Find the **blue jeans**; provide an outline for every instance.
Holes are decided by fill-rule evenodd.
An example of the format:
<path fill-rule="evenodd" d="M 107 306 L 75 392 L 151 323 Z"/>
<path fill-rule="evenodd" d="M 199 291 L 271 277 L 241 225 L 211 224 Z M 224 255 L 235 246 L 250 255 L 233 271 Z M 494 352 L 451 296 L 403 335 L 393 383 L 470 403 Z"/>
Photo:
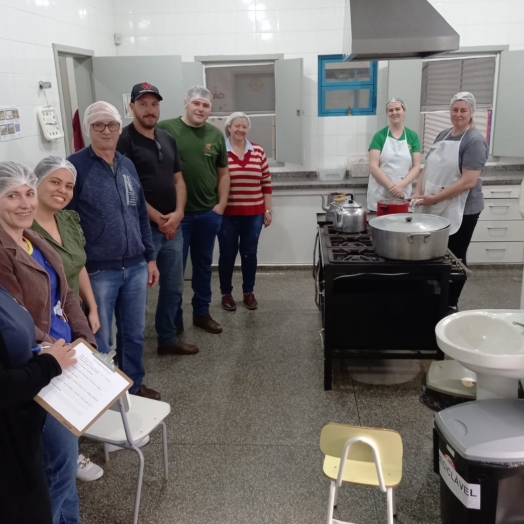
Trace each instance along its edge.
<path fill-rule="evenodd" d="M 113 314 L 115 314 L 117 327 L 116 348 L 119 366 L 134 382 L 129 392 L 135 393 L 141 385 L 145 373 L 142 358 L 145 339 L 144 335 L 146 314 L 148 273 L 147 263 L 145 261 L 124 269 L 95 271 L 89 275 L 95 298 L 97 303 L 100 322 L 100 327 L 95 336 L 99 351 L 103 353 L 110 353 L 112 341 L 111 335 Z"/>
<path fill-rule="evenodd" d="M 232 278 L 236 258 L 239 251 L 241 256 L 241 265 L 243 280 L 243 293 L 252 293 L 254 289 L 257 266 L 257 250 L 259 237 L 263 226 L 264 214 L 249 216 L 224 216 L 221 229 L 218 235 L 220 254 L 218 267 L 221 291 L 222 294 L 229 294 L 233 291 Z"/>
<path fill-rule="evenodd" d="M 50 497 L 53 517 L 53 524 L 76 524 L 80 523 L 79 510 L 79 503 L 76 482 L 76 477 L 78 466 L 78 438 L 51 415 L 47 414 L 42 436 L 42 460 Z"/>
<path fill-rule="evenodd" d="M 176 316 L 182 302 L 184 272 L 183 271 L 183 233 L 181 227 L 173 239 L 167 240 L 156 224 L 151 223 L 152 236 L 157 258 L 157 266 L 160 273 L 158 302 L 155 319 L 155 326 L 159 345 L 169 345 L 177 343 L 177 333 L 175 325 Z"/>
<path fill-rule="evenodd" d="M 221 225 L 223 217 L 211 210 L 198 214 L 186 215 L 181 223 L 184 244 L 183 255 L 184 271 L 186 266 L 188 254 L 190 251 L 193 271 L 192 276 L 192 287 L 194 294 L 192 299 L 193 317 L 208 315 L 212 296 L 211 287 L 211 279 L 212 273 L 211 266 L 215 240 Z M 176 323 L 183 323 L 183 311 L 181 306 L 177 313 Z"/>

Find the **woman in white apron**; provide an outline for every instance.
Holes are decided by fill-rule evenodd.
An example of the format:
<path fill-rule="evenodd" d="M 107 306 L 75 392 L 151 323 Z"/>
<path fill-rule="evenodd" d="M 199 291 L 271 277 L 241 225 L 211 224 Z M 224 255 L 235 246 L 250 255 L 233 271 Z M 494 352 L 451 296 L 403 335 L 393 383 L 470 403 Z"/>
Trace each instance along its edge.
<path fill-rule="evenodd" d="M 448 248 L 466 264 L 466 254 L 477 222 L 484 205 L 480 175 L 488 157 L 488 146 L 482 134 L 472 125 L 476 102 L 474 96 L 468 92 L 460 92 L 451 99 L 450 116 L 453 127 L 442 131 L 437 137 L 426 158 L 426 165 L 419 180 L 413 197 L 417 203 L 415 210 L 423 213 L 437 215 L 447 218 L 450 223 L 450 233 Z M 449 305 L 452 310 L 456 310 L 463 284 L 455 283 L 450 289 Z"/>
<path fill-rule="evenodd" d="M 369 147 L 369 162 L 370 176 L 367 197 L 367 205 L 370 211 L 377 211 L 377 201 L 390 198 L 410 198 L 412 190 L 412 183 L 420 172 L 420 141 L 417 133 L 404 126 L 404 117 L 406 110 L 406 104 L 399 98 L 391 98 L 386 105 L 386 110 L 389 120 L 389 125 L 376 133 Z"/>

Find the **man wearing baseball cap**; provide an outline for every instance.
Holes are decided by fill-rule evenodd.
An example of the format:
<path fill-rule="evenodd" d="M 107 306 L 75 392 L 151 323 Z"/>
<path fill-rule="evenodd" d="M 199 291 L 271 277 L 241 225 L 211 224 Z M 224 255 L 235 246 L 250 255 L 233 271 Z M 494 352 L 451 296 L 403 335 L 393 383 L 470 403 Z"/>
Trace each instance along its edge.
<path fill-rule="evenodd" d="M 185 101 L 186 112 L 184 116 L 159 122 L 158 127 L 167 131 L 177 141 L 183 166 L 184 177 L 187 187 L 187 204 L 181 225 L 184 237 L 184 267 L 190 249 L 193 269 L 192 286 L 194 293 L 192 301 L 194 325 L 210 333 L 222 333 L 222 326 L 210 316 L 209 309 L 212 295 L 211 288 L 211 265 L 216 236 L 221 226 L 223 213 L 227 204 L 230 182 L 227 151 L 224 136 L 220 130 L 207 122 L 211 112 L 213 98 L 211 92 L 203 86 L 193 86 L 188 92 Z M 182 308 L 178 312 L 177 325 L 183 328 Z"/>
<path fill-rule="evenodd" d="M 157 87 L 147 82 L 143 82 L 132 87 L 130 109 L 134 121 L 124 128 L 117 145 L 118 151 L 127 156 L 135 165 L 145 196 L 160 277 L 160 287 L 155 319 L 158 344 L 157 350 L 160 355 L 174 354 L 187 355 L 198 353 L 198 346 L 180 341 L 175 324 L 178 311 L 181 306 L 183 289 L 183 234 L 179 224 L 183 218 L 187 198 L 186 187 L 182 174 L 182 166 L 175 141 L 167 131 L 156 129 L 160 113 L 160 102 L 162 98 Z"/>

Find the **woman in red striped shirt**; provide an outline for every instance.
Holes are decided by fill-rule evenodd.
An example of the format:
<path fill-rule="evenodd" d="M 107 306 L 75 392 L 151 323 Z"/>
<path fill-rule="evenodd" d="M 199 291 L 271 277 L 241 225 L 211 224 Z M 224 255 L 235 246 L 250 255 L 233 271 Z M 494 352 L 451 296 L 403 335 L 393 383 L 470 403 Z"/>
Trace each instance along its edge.
<path fill-rule="evenodd" d="M 224 213 L 222 224 L 218 237 L 220 251 L 219 264 L 219 275 L 222 297 L 222 307 L 228 311 L 236 311 L 236 304 L 232 294 L 232 278 L 236 257 L 240 250 L 243 284 L 243 301 L 247 309 L 254 310 L 258 306 L 254 293 L 255 278 L 257 267 L 257 256 L 258 240 L 263 226 L 268 227 L 272 220 L 271 197 L 271 177 L 266 156 L 262 147 L 249 141 L 246 137 L 252 123 L 246 114 L 236 111 L 228 117 L 225 127 L 231 183 L 227 206 Z"/>

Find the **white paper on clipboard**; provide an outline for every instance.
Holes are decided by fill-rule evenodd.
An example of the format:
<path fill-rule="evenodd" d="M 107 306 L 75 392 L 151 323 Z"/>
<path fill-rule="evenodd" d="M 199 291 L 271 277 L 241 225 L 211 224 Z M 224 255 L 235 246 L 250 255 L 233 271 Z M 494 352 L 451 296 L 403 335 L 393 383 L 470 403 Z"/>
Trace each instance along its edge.
<path fill-rule="evenodd" d="M 132 383 L 130 379 L 118 370 L 113 370 L 98 359 L 93 351 L 82 340 L 73 345 L 76 352 L 77 363 L 64 371 L 60 376 L 54 378 L 49 385 L 42 389 L 35 399 L 46 409 L 77 435 L 81 434 L 111 405 L 128 389 Z"/>

